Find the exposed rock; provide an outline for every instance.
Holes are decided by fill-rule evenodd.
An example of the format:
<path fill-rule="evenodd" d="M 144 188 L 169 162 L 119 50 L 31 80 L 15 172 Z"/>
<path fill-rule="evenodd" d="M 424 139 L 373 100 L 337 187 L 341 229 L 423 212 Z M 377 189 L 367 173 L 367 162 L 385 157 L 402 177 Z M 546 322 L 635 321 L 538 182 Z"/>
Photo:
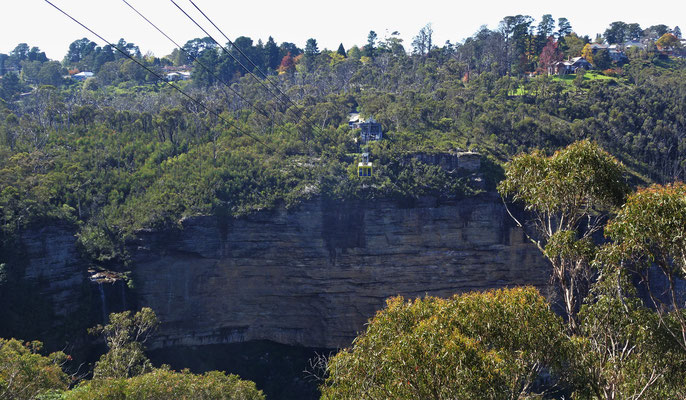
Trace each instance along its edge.
<path fill-rule="evenodd" d="M 481 157 L 482 157 L 480 153 L 474 152 L 468 151 L 470 152 L 459 152 L 457 155 L 459 168 L 469 171 L 478 171 L 481 166 Z"/>
<path fill-rule="evenodd" d="M 52 307 L 52 313 L 57 317 L 65 317 L 77 310 L 82 299 L 81 287 L 86 281 L 86 269 L 78 254 L 76 247 L 76 241 L 73 228 L 69 226 L 57 224 L 31 228 L 22 232 L 20 242 L 23 246 L 27 264 L 24 271 L 24 279 L 31 283 L 37 285 L 42 295 L 48 299 Z"/>
<path fill-rule="evenodd" d="M 476 152 L 445 152 L 432 154 L 430 153 L 414 153 L 411 157 L 423 163 L 438 166 L 445 170 L 450 172 L 459 170 L 463 170 L 465 172 L 476 172 L 480 170 L 481 164 L 481 154 Z"/>
<path fill-rule="evenodd" d="M 84 325 L 90 326 L 102 321 L 107 313 L 130 307 L 152 306 L 162 323 L 153 347 L 230 343 L 258 340 L 269 340 L 285 344 L 330 348 L 347 346 L 389 296 L 415 297 L 427 295 L 446 296 L 465 291 L 529 284 L 546 289 L 548 281 L 548 266 L 536 248 L 525 241 L 521 232 L 512 225 L 496 194 L 486 194 L 440 205 L 435 198 L 420 199 L 413 208 L 402 208 L 390 201 L 332 203 L 322 200 L 308 201 L 293 211 L 279 210 L 259 212 L 246 217 L 234 218 L 207 216 L 183 220 L 183 230 L 172 232 L 140 232 L 139 238 L 129 244 L 134 293 L 129 293 L 125 283 L 118 274 L 92 271 L 79 259 L 72 228 L 59 226 L 45 226 L 23 232 L 21 239 L 27 259 L 24 278 L 36 284 L 56 318 L 64 319 L 77 310 L 90 310 Z"/>
<path fill-rule="evenodd" d="M 427 295 L 446 296 L 465 291 L 529 284 L 544 288 L 548 281 L 548 266 L 536 248 L 525 241 L 521 232 L 513 227 L 498 198 L 490 194 L 442 205 L 428 204 L 413 208 L 400 208 L 390 201 L 331 203 L 321 200 L 307 202 L 294 211 L 277 210 L 235 219 L 212 217 L 197 217 L 183 221 L 184 230 L 172 233 L 142 232 L 138 240 L 130 245 L 134 262 L 133 277 L 139 305 L 153 308 L 162 322 L 154 347 L 227 343 L 266 339 L 286 344 L 331 348 L 347 346 L 389 296 L 399 295 L 414 297 Z"/>

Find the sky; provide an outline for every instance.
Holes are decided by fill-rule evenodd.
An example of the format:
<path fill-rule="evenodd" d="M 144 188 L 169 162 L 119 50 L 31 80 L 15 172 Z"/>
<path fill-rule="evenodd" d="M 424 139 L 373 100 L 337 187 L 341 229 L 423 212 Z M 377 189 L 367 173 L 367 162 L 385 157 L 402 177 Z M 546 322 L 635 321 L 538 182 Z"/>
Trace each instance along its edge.
<path fill-rule="evenodd" d="M 316 38 L 320 49 L 337 49 L 340 42 L 347 49 L 354 45 L 363 46 L 371 29 L 382 39 L 395 31 L 400 32 L 406 49 L 410 50 L 412 39 L 424 25 L 431 22 L 434 33 L 434 43 L 441 45 L 447 40 L 457 43 L 474 34 L 482 24 L 494 30 L 505 15 L 531 15 L 538 22 L 543 14 L 551 14 L 556 19 L 562 17 L 568 18 L 575 32 L 594 38 L 596 33 L 602 33 L 612 21 L 637 22 L 644 28 L 661 23 L 670 27 L 679 26 L 686 35 L 686 0 L 664 0 L 657 3 L 629 0 L 621 2 L 607 1 L 549 1 L 529 0 L 524 2 L 495 0 L 466 2 L 457 0 L 446 1 L 430 0 L 413 1 L 363 0 L 332 1 L 320 0 L 239 1 L 193 0 L 231 39 L 244 36 L 265 41 L 271 34 L 278 43 L 289 41 L 303 48 L 308 38 Z M 52 59 L 62 60 L 73 40 L 87 37 L 101 45 L 105 44 L 42 0 L 0 0 L 3 4 L 0 19 L 0 53 L 9 53 L 19 42 L 37 46 Z M 138 45 L 143 53 L 150 51 L 160 57 L 169 54 L 175 46 L 134 13 L 122 0 L 50 0 L 55 4 L 108 40 L 114 42 L 121 38 Z M 182 46 L 187 40 L 206 36 L 168 0 L 126 0 Z M 209 31 L 217 40 L 221 37 L 186 0 L 174 0 Z"/>

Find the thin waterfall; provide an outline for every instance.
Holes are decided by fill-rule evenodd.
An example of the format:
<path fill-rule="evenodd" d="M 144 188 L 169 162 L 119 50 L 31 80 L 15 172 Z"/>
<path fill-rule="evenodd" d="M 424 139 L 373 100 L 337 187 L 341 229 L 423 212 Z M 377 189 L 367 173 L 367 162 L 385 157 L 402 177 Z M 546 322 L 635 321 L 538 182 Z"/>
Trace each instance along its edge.
<path fill-rule="evenodd" d="M 106 298 L 104 289 L 103 284 L 102 282 L 98 282 L 98 289 L 100 294 L 102 311 L 103 324 L 106 324 L 108 320 L 107 306 L 106 302 Z"/>

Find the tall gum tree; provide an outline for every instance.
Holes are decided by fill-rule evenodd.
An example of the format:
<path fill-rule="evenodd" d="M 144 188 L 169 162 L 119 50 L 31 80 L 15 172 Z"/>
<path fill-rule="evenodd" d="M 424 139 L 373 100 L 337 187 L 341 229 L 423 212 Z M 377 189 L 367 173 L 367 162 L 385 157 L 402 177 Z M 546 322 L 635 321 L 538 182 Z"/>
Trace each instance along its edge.
<path fill-rule="evenodd" d="M 682 349 L 686 350 L 686 296 L 678 290 L 679 281 L 686 279 L 686 184 L 678 182 L 666 185 L 653 185 L 632 194 L 614 219 L 608 223 L 605 234 L 614 241 L 606 251 L 613 257 L 614 261 L 628 269 L 641 275 L 648 289 L 648 293 L 662 325 L 676 341 Z M 667 282 L 666 287 L 654 281 L 656 277 L 649 272 L 655 267 L 662 273 Z"/>
<path fill-rule="evenodd" d="M 518 155 L 505 165 L 505 178 L 497 187 L 503 198 L 523 205 L 529 216 L 528 220 L 521 222 L 511 213 L 512 217 L 530 239 L 550 261 L 552 268 L 551 280 L 557 285 L 566 311 L 570 332 L 576 331 L 577 325 L 576 315 L 583 299 L 587 295 L 593 274 L 592 262 L 596 249 L 591 237 L 601 229 L 609 213 L 623 204 L 629 189 L 623 177 L 626 170 L 620 162 L 591 141 L 583 140 L 572 144 L 548 157 L 541 151 Z"/>

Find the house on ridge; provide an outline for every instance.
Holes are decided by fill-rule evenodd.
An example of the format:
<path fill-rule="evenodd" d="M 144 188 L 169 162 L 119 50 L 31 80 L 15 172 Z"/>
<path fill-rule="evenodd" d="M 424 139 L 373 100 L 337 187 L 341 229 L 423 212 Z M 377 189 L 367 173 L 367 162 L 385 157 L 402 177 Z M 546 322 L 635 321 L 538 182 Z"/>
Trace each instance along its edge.
<path fill-rule="evenodd" d="M 555 66 L 556 72 L 557 74 L 562 75 L 576 73 L 578 69 L 583 68 L 584 70 L 588 70 L 592 69 L 592 65 L 583 57 L 576 57 L 569 60 L 560 62 Z"/>
<path fill-rule="evenodd" d="M 93 72 L 85 71 L 84 72 L 80 72 L 71 76 L 72 78 L 73 79 L 77 81 L 84 81 L 89 78 L 94 76 L 94 74 Z"/>

